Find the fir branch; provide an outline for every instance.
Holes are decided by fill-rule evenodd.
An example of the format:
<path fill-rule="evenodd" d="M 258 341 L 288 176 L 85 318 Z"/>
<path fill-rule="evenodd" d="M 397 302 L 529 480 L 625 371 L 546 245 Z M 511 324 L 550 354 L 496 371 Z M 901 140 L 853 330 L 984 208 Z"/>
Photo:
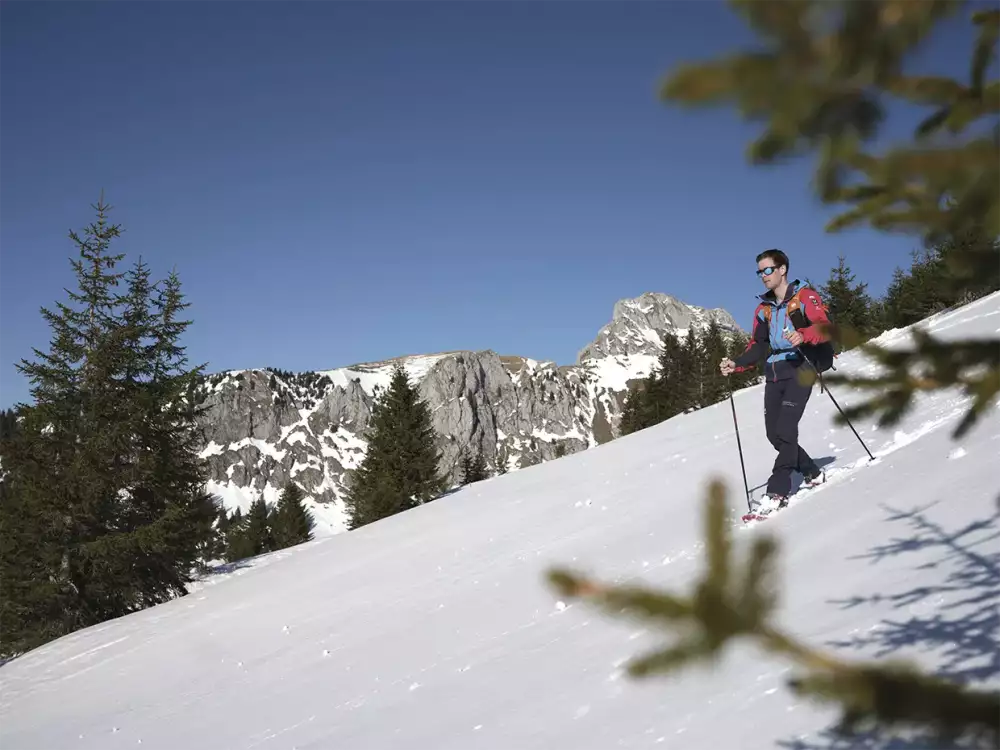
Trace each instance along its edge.
<path fill-rule="evenodd" d="M 747 119 L 762 123 L 763 131 L 749 144 L 748 159 L 755 164 L 770 164 L 786 158 L 815 153 L 814 187 L 824 202 L 858 202 L 858 197 L 845 193 L 851 172 L 859 169 L 871 182 L 863 203 L 827 224 L 832 233 L 863 221 L 881 230 L 921 232 L 929 246 L 950 233 L 975 225 L 987 227 L 994 237 L 1000 233 L 1000 159 L 995 138 L 982 138 L 971 126 L 1000 112 L 1000 82 L 985 80 L 986 70 L 995 56 L 999 11 L 987 11 L 972 15 L 980 33 L 972 51 L 968 85 L 941 75 L 905 75 L 902 65 L 942 20 L 968 4 L 951 0 L 912 2 L 901 0 L 767 2 L 732 0 L 730 4 L 760 36 L 763 47 L 698 63 L 678 65 L 661 87 L 660 98 L 689 106 L 732 105 Z M 880 136 L 889 98 L 934 108 L 914 124 L 914 139 L 922 140 L 945 128 L 955 137 L 970 131 L 970 138 L 935 150 L 900 149 L 880 157 L 861 153 Z M 955 199 L 948 207 L 939 205 L 945 194 Z"/>
<path fill-rule="evenodd" d="M 909 410 L 917 393 L 957 386 L 971 401 L 967 411 L 954 430 L 953 437 L 962 438 L 978 421 L 1000 393 L 1000 347 L 994 339 L 976 339 L 941 342 L 919 328 L 913 330 L 914 346 L 906 349 L 891 349 L 869 342 L 858 347 L 885 369 L 884 374 L 869 377 L 834 373 L 824 376 L 828 384 L 842 383 L 856 388 L 878 391 L 867 401 L 844 408 L 844 416 L 836 416 L 837 424 L 846 424 L 846 419 L 877 416 L 879 426 L 895 426 Z"/>

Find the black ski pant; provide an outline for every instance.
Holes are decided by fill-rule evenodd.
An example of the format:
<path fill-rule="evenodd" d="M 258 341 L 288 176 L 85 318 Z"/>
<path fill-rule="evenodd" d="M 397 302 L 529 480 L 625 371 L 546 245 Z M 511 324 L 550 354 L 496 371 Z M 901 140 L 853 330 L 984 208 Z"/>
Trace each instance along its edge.
<path fill-rule="evenodd" d="M 787 497 L 791 490 L 791 472 L 797 471 L 806 476 L 818 473 L 819 469 L 814 461 L 798 443 L 799 435 L 799 423 L 811 394 L 812 385 L 802 385 L 794 374 L 791 378 L 775 381 L 767 381 L 765 388 L 765 422 L 767 439 L 778 452 L 767 486 L 767 494 Z"/>

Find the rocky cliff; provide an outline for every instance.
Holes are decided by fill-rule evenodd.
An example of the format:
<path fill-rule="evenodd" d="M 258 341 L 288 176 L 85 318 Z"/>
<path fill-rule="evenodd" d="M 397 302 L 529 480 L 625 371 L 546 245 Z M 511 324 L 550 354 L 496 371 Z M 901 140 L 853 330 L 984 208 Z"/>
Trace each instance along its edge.
<path fill-rule="evenodd" d="M 629 383 L 646 376 L 655 365 L 661 332 L 669 329 L 683 335 L 692 325 L 700 327 L 715 319 L 726 332 L 741 330 L 728 312 L 690 306 L 667 295 L 650 293 L 616 303 L 611 321 L 581 353 L 576 364 L 566 366 L 488 351 L 463 351 L 414 356 L 323 371 L 294 374 L 275 369 L 231 371 L 210 375 L 206 383 L 207 411 L 202 425 L 206 443 L 203 452 L 211 471 L 210 489 L 222 497 L 228 508 L 245 510 L 260 494 L 273 503 L 287 481 L 294 480 L 308 495 L 307 502 L 317 522 L 316 534 L 336 533 L 346 528 L 341 502 L 349 471 L 360 463 L 366 446 L 363 436 L 375 400 L 387 385 L 395 362 L 399 360 L 430 406 L 443 457 L 442 469 L 452 475 L 464 451 L 482 451 L 490 467 L 514 470 L 593 446 L 617 437 L 621 410 Z"/>

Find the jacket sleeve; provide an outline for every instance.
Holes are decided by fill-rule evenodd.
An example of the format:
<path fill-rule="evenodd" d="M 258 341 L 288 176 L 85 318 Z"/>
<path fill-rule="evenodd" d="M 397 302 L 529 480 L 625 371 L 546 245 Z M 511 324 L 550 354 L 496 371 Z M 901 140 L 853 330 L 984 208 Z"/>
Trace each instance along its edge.
<path fill-rule="evenodd" d="M 742 372 L 754 369 L 758 361 L 770 351 L 768 324 L 759 313 L 759 308 L 757 313 L 755 313 L 753 330 L 751 338 L 744 352 L 734 359 L 735 372 Z"/>
<path fill-rule="evenodd" d="M 798 330 L 802 336 L 804 344 L 817 345 L 828 341 L 830 337 L 821 330 L 822 325 L 830 326 L 830 322 L 819 294 L 812 288 L 804 289 L 800 296 L 803 314 L 811 324 L 807 327 Z"/>

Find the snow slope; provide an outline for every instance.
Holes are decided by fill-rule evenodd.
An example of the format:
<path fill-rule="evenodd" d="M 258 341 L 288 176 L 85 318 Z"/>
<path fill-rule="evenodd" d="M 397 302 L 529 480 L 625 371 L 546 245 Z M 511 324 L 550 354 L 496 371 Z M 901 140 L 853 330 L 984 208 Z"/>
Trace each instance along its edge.
<path fill-rule="evenodd" d="M 635 578 L 683 589 L 701 569 L 700 512 L 705 481 L 720 473 L 729 483 L 734 514 L 742 508 L 742 481 L 728 402 L 580 453 L 465 488 L 433 503 L 365 528 L 252 560 L 237 570 L 208 578 L 190 596 L 65 637 L 0 667 L 0 747 L 11 750 L 143 748 L 147 750 L 206 749 L 407 748 L 444 750 L 643 747 L 807 750 L 840 747 L 826 733 L 836 714 L 825 706 L 800 702 L 783 685 L 790 665 L 744 645 L 731 648 L 716 669 L 696 669 L 678 678 L 633 682 L 620 671 L 625 660 L 661 643 L 659 634 L 576 603 L 564 608 L 542 580 L 550 564 L 573 564 L 607 578 Z M 758 527 L 739 529 L 738 543 L 763 532 L 779 536 L 783 596 L 779 619 L 808 642 L 852 656 L 909 657 L 962 680 L 1000 681 L 1000 534 L 996 466 L 1000 437 L 996 411 L 961 443 L 949 438 L 965 400 L 953 392 L 927 395 L 897 430 L 858 429 L 881 460 L 853 471 Z M 849 429 L 832 426 L 833 406 L 816 388 L 805 419 L 807 449 L 848 466 L 865 456 Z M 760 386 L 735 396 L 751 484 L 764 484 L 774 452 L 763 439 Z M 1000 327 L 1000 293 L 931 321 L 946 336 L 995 335 Z M 853 353 L 839 361 L 842 369 L 866 366 Z M 838 400 L 850 404 L 853 394 L 839 388 Z M 894 331 L 885 340 L 901 342 L 906 334 Z"/>

